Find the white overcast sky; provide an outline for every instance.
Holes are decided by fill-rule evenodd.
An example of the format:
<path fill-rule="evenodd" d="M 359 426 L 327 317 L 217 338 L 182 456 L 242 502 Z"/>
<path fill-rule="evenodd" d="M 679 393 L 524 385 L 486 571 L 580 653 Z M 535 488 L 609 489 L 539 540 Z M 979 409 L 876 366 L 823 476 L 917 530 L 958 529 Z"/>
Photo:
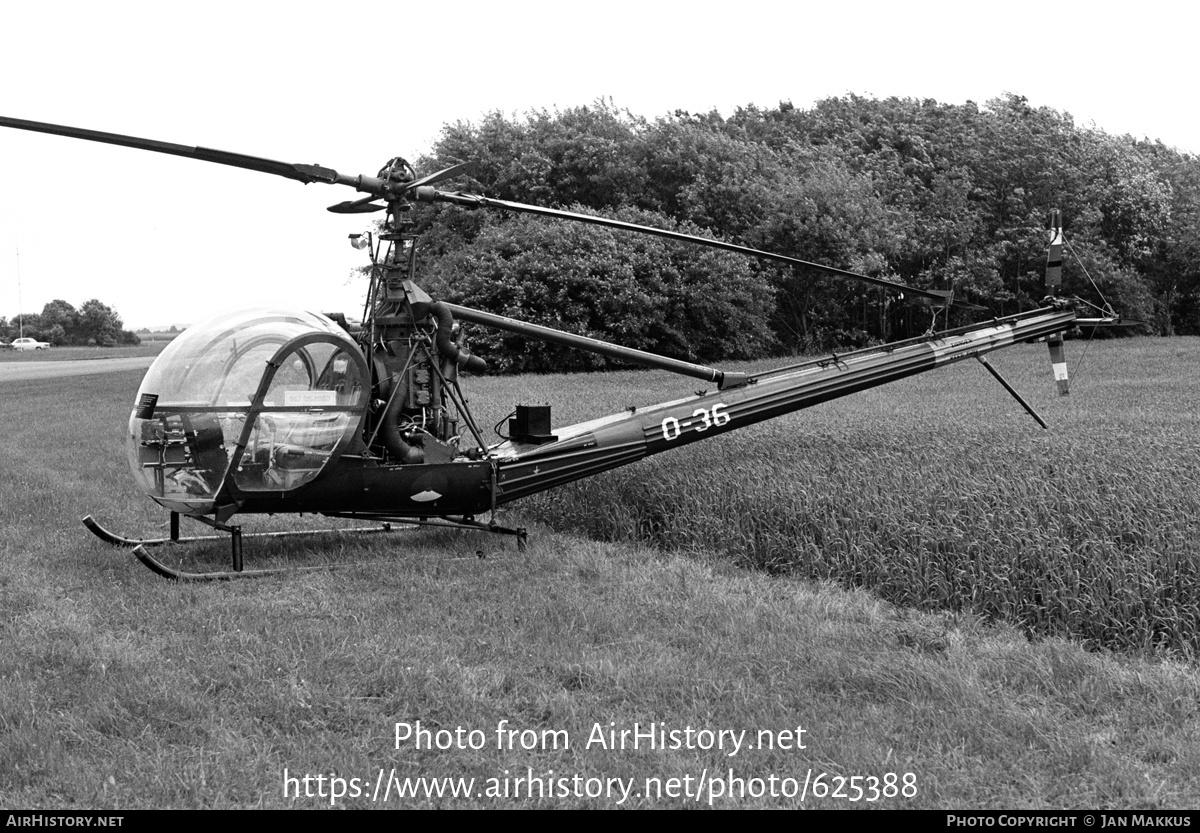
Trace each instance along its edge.
<path fill-rule="evenodd" d="M 678 109 L 731 113 L 740 105 L 774 106 L 785 99 L 804 109 L 820 98 L 851 93 L 981 103 L 1010 91 L 1073 116 L 1077 125 L 1155 139 L 1189 153 L 1200 153 L 1200 117 L 1195 116 L 1195 47 L 1200 15 L 1184 2 L 889 2 L 746 0 L 737 3 L 460 1 L 390 2 L 66 2 L 0 2 L 0 115 L 64 124 L 372 174 L 392 155 L 414 158 L 429 150 L 443 125 L 497 110 L 517 117 L 531 109 L 571 107 L 610 97 L 615 105 L 654 119 Z M 0 128 L 0 316 L 37 311 L 57 297 L 78 306 L 93 296 L 116 308 L 129 328 L 187 323 L 230 306 L 281 301 L 316 310 L 360 313 L 362 285 L 349 276 L 364 256 L 347 245 L 347 234 L 367 229 L 371 217 L 328 214 L 324 206 L 355 197 L 352 191 L 150 153 Z"/>

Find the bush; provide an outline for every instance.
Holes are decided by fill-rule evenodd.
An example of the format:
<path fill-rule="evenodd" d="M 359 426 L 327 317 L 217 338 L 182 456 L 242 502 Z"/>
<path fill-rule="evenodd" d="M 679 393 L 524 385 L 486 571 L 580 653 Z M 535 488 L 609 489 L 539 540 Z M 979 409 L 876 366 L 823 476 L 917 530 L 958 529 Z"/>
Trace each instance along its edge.
<path fill-rule="evenodd" d="M 472 242 L 436 263 L 428 273 L 431 285 L 445 285 L 449 298 L 464 305 L 582 335 L 687 360 L 711 361 L 760 355 L 773 346 L 768 321 L 773 304 L 772 289 L 748 258 L 631 232 L 570 222 L 522 216 L 490 219 Z M 610 362 L 606 358 L 504 332 L 473 336 L 474 349 L 500 371 L 554 371 L 600 369 Z M 699 235 L 699 229 L 678 224 L 663 215 L 626 208 L 609 214 L 623 221 Z M 588 214 L 588 209 L 576 206 L 570 210 Z"/>

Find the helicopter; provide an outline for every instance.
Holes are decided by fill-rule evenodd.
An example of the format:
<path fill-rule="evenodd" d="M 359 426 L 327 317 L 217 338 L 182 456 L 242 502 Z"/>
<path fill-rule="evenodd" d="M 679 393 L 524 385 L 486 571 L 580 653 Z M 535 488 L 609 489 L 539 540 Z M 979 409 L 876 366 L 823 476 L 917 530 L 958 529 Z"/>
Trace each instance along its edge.
<path fill-rule="evenodd" d="M 755 423 L 971 358 L 976 358 L 1041 426 L 1048 425 L 1000 374 L 985 355 L 1019 343 L 1046 340 L 1060 396 L 1070 391 L 1062 336 L 1079 325 L 1120 321 L 1110 308 L 1100 318 L 1082 319 L 1072 298 L 1059 297 L 1063 242 L 1060 214 L 1051 214 L 1045 300 L 1040 308 L 850 352 L 836 353 L 756 373 L 725 371 L 434 299 L 416 284 L 417 237 L 411 215 L 422 203 L 443 203 L 467 209 L 516 212 L 646 234 L 857 280 L 923 300 L 938 312 L 986 310 L 943 290 L 925 289 L 719 240 L 597 216 L 437 188 L 439 184 L 470 172 L 469 161 L 421 177 L 404 158 L 392 158 L 374 175 L 345 175 L 335 169 L 2 116 L 5 127 L 139 149 L 265 173 L 303 183 L 347 186 L 364 195 L 328 207 L 337 214 L 385 213 L 377 232 L 350 236 L 353 245 L 369 253 L 369 281 L 360 324 L 339 313 L 323 314 L 282 306 L 226 311 L 186 328 L 157 356 L 140 385 L 128 424 L 125 449 L 137 487 L 170 513 L 168 537 L 137 539 L 117 535 L 88 515 L 82 523 L 104 542 L 130 548 L 144 565 L 165 578 L 219 580 L 270 575 L 295 568 L 244 569 L 242 528 L 232 519 L 250 514 L 311 514 L 379 523 L 356 532 L 390 531 L 393 524 L 445 526 L 511 536 L 523 550 L 528 532 L 496 523 L 496 509 L 528 496 Z M 463 321 L 698 379 L 713 387 L 679 399 L 564 426 L 553 425 L 551 405 L 518 405 L 498 443 L 488 441 L 468 406 L 459 374 L 485 372 L 486 361 L 468 350 Z M 180 535 L 182 516 L 229 535 L 231 569 L 196 572 L 173 568 L 150 554 L 148 547 L 223 537 Z M 277 537 L 311 532 L 277 531 L 254 536 Z"/>

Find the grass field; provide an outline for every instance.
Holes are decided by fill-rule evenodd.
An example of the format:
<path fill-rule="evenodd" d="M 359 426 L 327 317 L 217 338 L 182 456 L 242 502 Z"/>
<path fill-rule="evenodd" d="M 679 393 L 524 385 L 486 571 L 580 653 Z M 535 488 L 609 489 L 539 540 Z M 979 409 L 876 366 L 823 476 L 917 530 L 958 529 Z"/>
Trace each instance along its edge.
<path fill-rule="evenodd" d="M 74 361 L 81 360 L 93 360 L 128 357 L 155 356 L 170 342 L 166 340 L 144 340 L 142 344 L 136 346 L 104 347 L 89 346 L 53 347 L 41 350 L 23 351 L 8 349 L 0 350 L 0 362 Z"/>
<path fill-rule="evenodd" d="M 1200 425 L 1200 387 L 1191 376 L 1200 348 L 1195 340 L 1093 344 L 1069 398 L 1056 399 L 1044 345 L 1015 348 L 992 359 L 1052 424 L 1045 432 L 975 363 L 970 362 L 720 438 L 684 457 L 663 456 L 533 502 L 525 510 L 545 522 L 607 540 L 641 541 L 681 551 L 713 553 L 739 564 L 860 586 L 905 606 L 966 612 L 1009 622 L 1034 635 L 1064 635 L 1096 647 L 1200 657 Z"/>
<path fill-rule="evenodd" d="M 139 373 L 5 385 L 0 394 L 0 807 L 329 807 L 331 785 L 348 791 L 336 804 L 354 807 L 609 807 L 1192 808 L 1200 806 L 1200 679 L 1196 659 L 1197 402 L 1200 398 L 1200 341 L 1181 338 L 1093 344 L 1068 400 L 1054 400 L 1044 345 L 1013 348 L 993 360 L 1053 425 L 1042 432 L 975 363 L 966 363 L 699 444 L 516 505 L 500 520 L 532 527 L 528 552 L 484 535 L 437 532 L 247 544 L 247 564 L 342 562 L 352 567 L 228 585 L 168 584 L 89 536 L 77 522 L 85 513 L 132 535 L 160 528 L 166 517 L 132 489 L 122 440 Z M 681 395 L 692 385 L 658 373 L 468 380 L 480 424 L 497 421 L 518 402 L 553 402 L 556 425 Z M 671 748 L 604 748 L 597 735 L 651 725 L 678 733 Z M 395 796 L 407 779 L 476 778 L 469 797 Z M 422 749 L 407 734 L 418 722 L 431 733 Z M 225 557 L 215 545 L 197 557 Z"/>

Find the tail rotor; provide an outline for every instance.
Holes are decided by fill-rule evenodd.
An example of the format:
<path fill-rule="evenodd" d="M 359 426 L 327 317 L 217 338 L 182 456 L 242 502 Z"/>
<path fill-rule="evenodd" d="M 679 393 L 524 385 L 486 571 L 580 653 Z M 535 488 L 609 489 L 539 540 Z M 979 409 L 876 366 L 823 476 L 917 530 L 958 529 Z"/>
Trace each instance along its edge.
<path fill-rule="evenodd" d="M 1062 281 L 1063 239 L 1060 209 L 1052 209 L 1050 221 L 1050 239 L 1045 272 L 1045 288 L 1048 298 L 1055 299 Z M 1069 396 L 1069 378 L 1062 332 L 1051 335 L 1047 339 L 1052 365 L 1059 396 Z"/>

